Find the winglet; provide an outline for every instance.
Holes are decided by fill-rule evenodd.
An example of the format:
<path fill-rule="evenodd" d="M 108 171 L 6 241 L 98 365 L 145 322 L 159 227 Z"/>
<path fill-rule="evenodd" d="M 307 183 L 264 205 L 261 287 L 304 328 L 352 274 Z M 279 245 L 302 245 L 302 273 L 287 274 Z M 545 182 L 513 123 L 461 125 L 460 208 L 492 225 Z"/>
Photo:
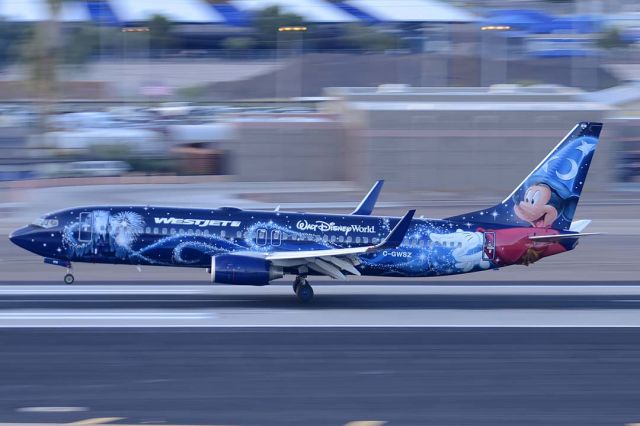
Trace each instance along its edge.
<path fill-rule="evenodd" d="M 391 231 L 385 239 L 379 244 L 375 246 L 371 247 L 370 251 L 375 251 L 383 249 L 391 248 L 395 248 L 399 246 L 402 242 L 411 224 L 411 222 L 416 211 L 415 209 L 413 210 L 409 210 L 396 225 Z"/>
<path fill-rule="evenodd" d="M 350 215 L 370 215 L 372 213 L 385 180 L 379 180 L 375 182 L 375 183 L 367 194 L 356 208 Z"/>

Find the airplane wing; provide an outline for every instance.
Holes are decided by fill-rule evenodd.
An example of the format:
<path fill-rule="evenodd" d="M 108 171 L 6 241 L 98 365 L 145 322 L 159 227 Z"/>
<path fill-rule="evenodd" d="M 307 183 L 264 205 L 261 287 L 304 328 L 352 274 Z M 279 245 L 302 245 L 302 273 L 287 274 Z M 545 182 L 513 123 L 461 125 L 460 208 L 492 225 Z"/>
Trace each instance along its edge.
<path fill-rule="evenodd" d="M 394 248 L 400 245 L 408 230 L 416 210 L 409 210 L 397 224 L 383 241 L 376 245 L 357 247 L 320 250 L 292 251 L 288 251 L 268 253 L 264 259 L 271 261 L 275 265 L 286 267 L 306 267 L 319 273 L 330 276 L 336 279 L 346 279 L 343 271 L 356 275 L 360 275 L 360 273 L 355 267 L 360 263 L 355 255 L 370 253 L 385 249 Z"/>
<path fill-rule="evenodd" d="M 597 235 L 601 235 L 601 233 L 574 233 L 570 234 L 563 234 L 549 235 L 533 236 L 529 236 L 529 239 L 533 241 L 553 242 L 558 241 L 564 239 L 570 239 L 577 238 L 585 236 Z"/>
<path fill-rule="evenodd" d="M 353 212 L 352 211 L 351 215 L 371 215 L 376 203 L 381 190 L 385 180 L 377 180 L 370 190 Z"/>

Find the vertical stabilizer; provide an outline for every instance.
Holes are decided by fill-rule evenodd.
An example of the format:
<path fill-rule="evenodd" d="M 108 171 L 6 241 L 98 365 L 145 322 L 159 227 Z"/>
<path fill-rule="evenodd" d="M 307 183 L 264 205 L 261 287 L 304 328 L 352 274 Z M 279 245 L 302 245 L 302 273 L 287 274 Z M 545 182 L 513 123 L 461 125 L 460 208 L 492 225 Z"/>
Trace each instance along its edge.
<path fill-rule="evenodd" d="M 510 226 L 524 226 L 569 230 L 599 139 L 603 124 L 592 122 L 583 122 L 577 124 L 571 131 L 513 191 L 501 203 L 489 208 L 448 218 L 447 220 L 466 222 L 492 223 Z"/>

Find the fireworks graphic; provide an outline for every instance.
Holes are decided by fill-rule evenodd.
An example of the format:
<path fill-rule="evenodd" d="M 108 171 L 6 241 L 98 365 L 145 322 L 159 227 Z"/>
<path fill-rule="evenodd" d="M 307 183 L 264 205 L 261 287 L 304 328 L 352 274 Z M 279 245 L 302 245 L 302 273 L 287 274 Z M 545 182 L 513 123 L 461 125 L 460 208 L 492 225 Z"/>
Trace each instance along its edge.
<path fill-rule="evenodd" d="M 117 246 L 129 250 L 139 235 L 143 233 L 145 224 L 144 219 L 138 213 L 126 211 L 124 212 L 119 212 L 109 218 L 109 233 L 114 240 Z"/>

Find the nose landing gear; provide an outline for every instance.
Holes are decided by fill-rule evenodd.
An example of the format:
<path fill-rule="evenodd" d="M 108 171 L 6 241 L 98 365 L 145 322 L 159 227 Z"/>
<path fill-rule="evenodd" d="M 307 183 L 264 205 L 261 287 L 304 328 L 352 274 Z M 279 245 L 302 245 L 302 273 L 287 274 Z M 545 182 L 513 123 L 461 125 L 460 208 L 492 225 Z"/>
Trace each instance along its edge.
<path fill-rule="evenodd" d="M 314 293 L 313 289 L 307 280 L 305 276 L 297 276 L 295 280 L 293 285 L 293 289 L 296 295 L 301 303 L 307 303 L 311 301 L 314 297 Z"/>
<path fill-rule="evenodd" d="M 64 277 L 64 283 L 68 285 L 70 285 L 74 283 L 74 276 L 71 272 L 71 268 L 68 268 L 67 271 L 66 275 Z"/>

